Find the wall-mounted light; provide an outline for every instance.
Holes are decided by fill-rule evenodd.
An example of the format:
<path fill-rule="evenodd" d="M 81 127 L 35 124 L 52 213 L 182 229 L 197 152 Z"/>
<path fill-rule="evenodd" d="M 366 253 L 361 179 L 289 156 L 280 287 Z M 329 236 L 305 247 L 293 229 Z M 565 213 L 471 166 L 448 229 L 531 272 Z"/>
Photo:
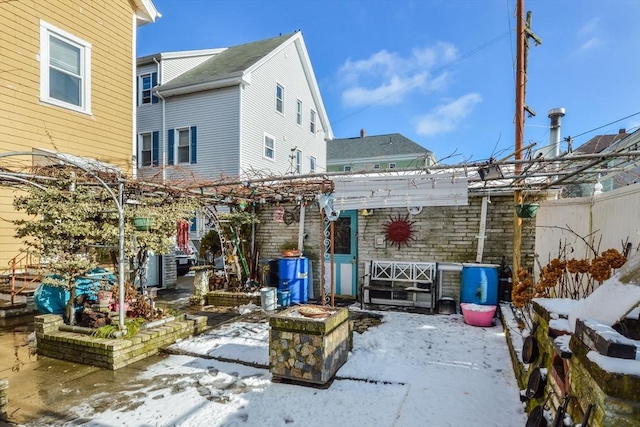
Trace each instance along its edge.
<path fill-rule="evenodd" d="M 360 215 L 365 217 L 373 215 L 373 209 L 368 209 L 364 208 L 366 209 L 361 209 L 359 213 L 360 213 Z"/>

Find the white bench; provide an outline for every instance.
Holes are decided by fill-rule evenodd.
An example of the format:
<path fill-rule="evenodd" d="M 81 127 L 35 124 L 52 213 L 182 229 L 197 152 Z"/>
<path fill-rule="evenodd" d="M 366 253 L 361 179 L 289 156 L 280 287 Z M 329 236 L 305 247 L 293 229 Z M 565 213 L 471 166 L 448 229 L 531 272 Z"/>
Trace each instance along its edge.
<path fill-rule="evenodd" d="M 382 304 L 428 308 L 433 312 L 437 298 L 436 274 L 437 266 L 435 262 L 411 262 L 372 260 L 365 265 L 365 275 L 361 285 L 360 299 L 362 308 L 366 304 Z"/>

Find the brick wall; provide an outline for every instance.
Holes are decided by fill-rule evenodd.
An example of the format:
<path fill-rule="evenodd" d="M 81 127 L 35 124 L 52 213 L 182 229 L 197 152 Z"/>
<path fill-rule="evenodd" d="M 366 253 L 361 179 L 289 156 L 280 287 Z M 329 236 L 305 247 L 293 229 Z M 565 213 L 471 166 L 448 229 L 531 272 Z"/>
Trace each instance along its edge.
<path fill-rule="evenodd" d="M 409 213 L 405 208 L 375 209 L 372 216 L 358 216 L 358 277 L 363 278 L 365 265 L 369 260 L 459 262 L 475 262 L 478 243 L 482 197 L 469 197 L 468 206 L 425 207 L 420 214 L 408 217 L 408 221 L 414 221 L 414 239 L 400 249 L 389 244 L 384 248 L 375 248 L 375 237 L 385 235 L 385 225 L 391 217 L 404 217 Z M 486 264 L 499 264 L 504 260 L 508 266 L 512 261 L 513 235 L 513 196 L 491 196 L 487 211 L 486 236 L 482 262 Z M 282 244 L 289 241 L 297 243 L 299 224 L 295 222 L 289 225 L 272 221 L 273 208 L 268 207 L 261 211 L 256 237 L 261 259 L 279 258 Z M 304 231 L 307 235 L 304 241 L 305 249 L 309 250 L 307 255 L 313 262 L 313 279 L 315 296 L 319 295 L 320 283 L 320 258 L 322 242 L 322 226 L 318 204 L 307 206 Z M 524 267 L 534 267 L 535 219 L 527 219 L 522 222 L 522 263 Z M 460 274 L 446 272 L 443 276 L 443 294 L 457 298 L 459 294 Z"/>
<path fill-rule="evenodd" d="M 111 339 L 99 338 L 79 333 L 60 331 L 59 327 L 63 324 L 62 316 L 51 314 L 35 316 L 35 329 L 37 341 L 37 353 L 43 356 L 115 370 L 158 353 L 160 347 L 172 344 L 178 340 L 203 331 L 206 327 L 207 318 L 203 316 L 188 316 L 183 320 L 175 320 L 150 329 L 142 329 L 135 336 L 119 339 Z"/>

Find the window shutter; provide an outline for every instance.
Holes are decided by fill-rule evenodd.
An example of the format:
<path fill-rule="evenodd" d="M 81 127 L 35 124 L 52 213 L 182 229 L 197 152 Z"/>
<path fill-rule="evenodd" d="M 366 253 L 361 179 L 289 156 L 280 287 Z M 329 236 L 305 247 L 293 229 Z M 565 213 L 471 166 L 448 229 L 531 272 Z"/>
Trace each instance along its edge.
<path fill-rule="evenodd" d="M 169 128 L 168 133 L 168 159 L 167 164 L 172 165 L 174 164 L 174 130 Z"/>
<path fill-rule="evenodd" d="M 140 136 L 139 134 L 136 138 L 136 159 L 137 167 L 141 167 L 141 163 L 142 159 L 141 160 L 142 155 L 141 150 Z"/>
<path fill-rule="evenodd" d="M 190 221 L 190 232 L 197 232 L 197 216 L 194 216 Z"/>
<path fill-rule="evenodd" d="M 154 166 L 158 166 L 159 164 L 159 132 L 155 130 L 152 134 L 152 165 Z"/>
<path fill-rule="evenodd" d="M 153 88 L 158 84 L 157 81 L 158 74 L 157 72 L 153 72 L 151 75 L 151 86 L 152 90 L 151 91 L 152 95 L 151 98 L 152 104 L 158 103 L 159 101 L 158 97 L 157 96 L 152 93 L 154 93 Z"/>
<path fill-rule="evenodd" d="M 191 156 L 190 163 L 192 164 L 196 164 L 197 162 L 197 128 L 196 126 L 192 126 L 190 131 L 191 137 Z"/>
<path fill-rule="evenodd" d="M 137 76 L 136 81 L 136 105 L 139 106 L 140 104 L 140 80 L 141 80 L 140 76 Z"/>

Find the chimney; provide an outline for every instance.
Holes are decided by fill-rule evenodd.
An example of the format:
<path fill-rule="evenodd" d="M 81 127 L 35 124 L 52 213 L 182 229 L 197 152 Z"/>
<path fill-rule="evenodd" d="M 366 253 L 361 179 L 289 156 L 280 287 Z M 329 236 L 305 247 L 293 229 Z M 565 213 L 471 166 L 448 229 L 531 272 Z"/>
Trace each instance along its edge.
<path fill-rule="evenodd" d="M 550 110 L 549 111 L 548 116 L 551 120 L 550 126 L 550 130 L 549 145 L 553 148 L 553 152 L 555 158 L 560 156 L 561 123 L 561 119 L 565 114 L 565 108 L 555 108 Z"/>
<path fill-rule="evenodd" d="M 623 128 L 619 129 L 619 134 L 624 135 L 626 134 L 626 128 Z"/>
<path fill-rule="evenodd" d="M 360 137 L 362 138 L 366 137 L 366 133 L 365 129 L 361 129 L 360 132 Z"/>

